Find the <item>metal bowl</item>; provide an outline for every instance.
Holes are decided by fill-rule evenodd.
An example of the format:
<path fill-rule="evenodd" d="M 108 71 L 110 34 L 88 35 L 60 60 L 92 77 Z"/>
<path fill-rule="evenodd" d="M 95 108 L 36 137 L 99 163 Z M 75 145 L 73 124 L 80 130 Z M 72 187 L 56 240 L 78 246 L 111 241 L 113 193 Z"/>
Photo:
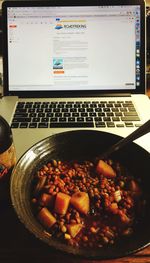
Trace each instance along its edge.
<path fill-rule="evenodd" d="M 90 130 L 80 130 L 76 131 L 72 131 L 61 133 L 48 137 L 36 144 L 25 153 L 19 160 L 12 173 L 10 187 L 12 203 L 15 210 L 19 218 L 29 231 L 42 241 L 46 243 L 50 246 L 67 253 L 80 256 L 85 258 L 96 259 L 106 259 L 123 257 L 136 252 L 144 248 L 150 244 L 150 229 L 149 225 L 150 219 L 150 193 L 149 189 L 150 181 L 149 170 L 150 158 L 150 154 L 142 148 L 134 143 L 129 144 L 128 146 L 114 154 L 113 157 L 122 163 L 126 167 L 128 168 L 135 177 L 140 177 L 142 182 L 142 187 L 147 200 L 146 213 L 140 220 L 135 232 L 128 238 L 126 237 L 113 245 L 103 248 L 96 249 L 76 248 L 62 243 L 56 240 L 53 240 L 47 235 L 45 230 L 33 215 L 30 201 L 32 180 L 35 173 L 41 166 L 51 159 L 69 160 L 78 159 L 77 160 L 97 157 L 101 153 L 108 147 L 122 138 L 119 136 L 105 132 Z"/>

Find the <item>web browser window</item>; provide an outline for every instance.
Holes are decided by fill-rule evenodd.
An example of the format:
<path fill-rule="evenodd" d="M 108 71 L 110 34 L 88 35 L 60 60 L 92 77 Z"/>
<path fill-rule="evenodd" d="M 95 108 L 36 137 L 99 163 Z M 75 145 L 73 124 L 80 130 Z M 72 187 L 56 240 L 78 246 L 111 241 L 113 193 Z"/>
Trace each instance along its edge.
<path fill-rule="evenodd" d="M 8 36 L 9 76 L 9 80 L 10 90 L 53 90 L 96 90 L 135 89 L 136 85 L 140 85 L 140 11 L 139 6 L 99 6 L 87 7 L 10 7 L 8 10 Z"/>

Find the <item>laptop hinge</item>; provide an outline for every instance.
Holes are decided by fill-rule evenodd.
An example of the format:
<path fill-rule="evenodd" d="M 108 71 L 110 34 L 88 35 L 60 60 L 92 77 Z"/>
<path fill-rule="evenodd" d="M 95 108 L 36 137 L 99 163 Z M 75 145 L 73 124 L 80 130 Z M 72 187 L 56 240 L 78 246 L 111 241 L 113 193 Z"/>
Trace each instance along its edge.
<path fill-rule="evenodd" d="M 131 94 L 129 93 L 109 93 L 105 94 L 100 94 L 100 97 L 131 97 Z"/>
<path fill-rule="evenodd" d="M 19 98 L 50 98 L 48 97 L 54 98 L 58 98 L 62 97 L 67 98 L 73 97 L 72 98 L 80 97 L 78 98 L 83 97 L 131 97 L 131 94 L 129 93 L 101 93 L 95 92 L 97 93 L 92 92 L 88 92 L 86 93 L 81 91 L 80 93 L 78 92 L 79 93 L 69 92 L 71 93 L 67 92 L 67 93 L 65 92 L 61 94 L 59 93 L 61 92 L 57 92 L 53 94 L 50 95 L 52 96 L 48 96 L 48 95 L 43 93 L 43 95 L 41 92 L 38 94 L 33 93 L 29 94 L 31 93 L 25 94 L 27 93 L 23 94 L 18 94 L 19 96 Z"/>

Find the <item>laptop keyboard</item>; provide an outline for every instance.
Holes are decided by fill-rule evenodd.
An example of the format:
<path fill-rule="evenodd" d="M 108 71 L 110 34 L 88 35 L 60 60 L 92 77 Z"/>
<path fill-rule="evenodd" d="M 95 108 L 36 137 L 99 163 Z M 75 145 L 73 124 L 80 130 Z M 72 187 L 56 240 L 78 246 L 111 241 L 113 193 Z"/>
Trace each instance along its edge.
<path fill-rule="evenodd" d="M 137 113 L 132 101 L 112 101 L 72 101 L 67 102 L 63 101 L 43 102 L 18 102 L 12 121 L 11 128 L 85 128 L 89 128 L 122 127 L 136 127 L 140 126 L 140 119 Z"/>

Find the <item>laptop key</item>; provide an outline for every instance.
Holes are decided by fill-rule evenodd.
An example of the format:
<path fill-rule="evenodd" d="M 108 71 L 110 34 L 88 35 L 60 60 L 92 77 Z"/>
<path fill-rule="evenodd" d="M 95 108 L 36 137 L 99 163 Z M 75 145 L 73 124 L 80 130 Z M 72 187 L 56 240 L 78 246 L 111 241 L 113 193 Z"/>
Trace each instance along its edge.
<path fill-rule="evenodd" d="M 34 103 L 33 108 L 39 109 L 40 108 L 40 104 L 35 104 Z"/>
<path fill-rule="evenodd" d="M 102 108 L 95 108 L 95 112 L 102 112 Z"/>
<path fill-rule="evenodd" d="M 35 109 L 28 109 L 28 113 L 35 113 Z"/>
<path fill-rule="evenodd" d="M 120 108 L 120 112 L 127 112 L 127 108 Z"/>
<path fill-rule="evenodd" d="M 40 120 L 39 116 L 38 118 L 33 118 L 32 121 L 35 122 L 39 122 Z"/>
<path fill-rule="evenodd" d="M 108 103 L 107 102 L 106 107 L 111 107 L 109 108 L 113 107 L 113 104 L 112 103 Z"/>
<path fill-rule="evenodd" d="M 50 118 L 50 122 L 57 122 L 58 120 L 59 119 L 55 117 L 51 117 L 53 118 Z"/>
<path fill-rule="evenodd" d="M 68 122 L 75 122 L 75 118 L 73 117 L 69 117 L 68 120 Z"/>
<path fill-rule="evenodd" d="M 121 104 L 120 103 L 116 103 L 115 102 L 114 107 L 119 108 L 117 107 L 121 107 Z"/>
<path fill-rule="evenodd" d="M 137 116 L 125 116 L 120 118 L 122 119 L 120 120 L 125 121 L 140 121 L 140 118 Z"/>
<path fill-rule="evenodd" d="M 115 116 L 118 117 L 123 116 L 123 113 L 121 112 L 115 112 Z"/>
<path fill-rule="evenodd" d="M 54 117 L 54 113 L 49 112 L 49 113 L 46 114 L 46 117 Z"/>
<path fill-rule="evenodd" d="M 66 122 L 67 118 L 65 117 L 60 117 L 59 120 L 59 122 Z"/>
<path fill-rule="evenodd" d="M 20 123 L 20 128 L 27 128 L 28 127 L 28 123 L 24 122 L 26 123 Z"/>
<path fill-rule="evenodd" d="M 17 109 L 20 108 L 24 108 L 25 103 L 18 103 L 17 105 Z"/>
<path fill-rule="evenodd" d="M 37 123 L 30 123 L 29 126 L 29 128 L 37 128 Z"/>
<path fill-rule="evenodd" d="M 103 117 L 103 121 L 109 121 L 107 122 L 111 121 L 111 118 L 110 117 Z"/>
<path fill-rule="evenodd" d="M 36 112 L 39 113 L 43 113 L 43 109 L 39 108 L 41 109 L 37 109 Z"/>
<path fill-rule="evenodd" d="M 35 113 L 29 113 L 29 117 L 36 117 L 38 115 Z"/>
<path fill-rule="evenodd" d="M 118 117 L 112 117 L 112 120 L 115 121 L 120 121 L 120 118 Z"/>
<path fill-rule="evenodd" d="M 42 123 L 42 122 L 38 124 L 38 128 L 48 128 L 48 123 L 44 123 L 46 122 Z"/>
<path fill-rule="evenodd" d="M 84 113 L 85 112 L 85 108 L 80 108 L 79 107 L 78 112 Z"/>
<path fill-rule="evenodd" d="M 71 107 L 70 112 L 77 112 L 77 109 L 76 108 L 72 108 Z"/>
<path fill-rule="evenodd" d="M 54 117 L 62 117 L 62 113 L 60 112 L 56 112 L 54 115 Z"/>
<path fill-rule="evenodd" d="M 20 123 L 27 122 L 31 122 L 31 118 L 23 118 L 17 117 L 19 118 L 15 118 L 14 117 L 13 122 L 22 122 Z"/>
<path fill-rule="evenodd" d="M 60 123 L 55 122 L 54 123 L 50 123 L 50 128 L 90 128 L 94 127 L 94 124 L 91 122 L 67 122 L 63 123 L 59 122 Z"/>
<path fill-rule="evenodd" d="M 95 122 L 102 121 L 102 117 L 96 117 L 94 118 Z"/>
<path fill-rule="evenodd" d="M 32 108 L 32 105 L 28 104 L 27 105 L 26 103 L 25 108 Z"/>
<path fill-rule="evenodd" d="M 93 108 L 87 108 L 87 112 L 93 112 L 94 111 Z"/>
<path fill-rule="evenodd" d="M 136 111 L 132 111 L 130 112 L 126 112 L 125 111 L 124 116 L 138 116 L 137 112 Z"/>
<path fill-rule="evenodd" d="M 19 123 L 12 123 L 11 126 L 11 128 L 18 128 L 19 127 Z"/>
<path fill-rule="evenodd" d="M 136 123 L 135 126 L 135 127 L 139 127 L 143 124 L 138 123 L 140 124 Z"/>
<path fill-rule="evenodd" d="M 98 116 L 100 117 L 105 116 L 105 113 L 103 112 L 98 112 Z"/>
<path fill-rule="evenodd" d="M 105 122 L 95 122 L 96 127 L 98 128 L 102 127 L 106 127 L 106 126 Z"/>
<path fill-rule="evenodd" d="M 37 105 L 42 103 L 43 102 L 37 101 L 35 101 L 34 104 Z"/>
<path fill-rule="evenodd" d="M 128 111 L 130 112 L 134 111 L 133 112 L 137 110 L 133 107 L 128 107 Z"/>
<path fill-rule="evenodd" d="M 78 117 L 77 120 L 77 122 L 84 122 L 84 117 Z"/>
<path fill-rule="evenodd" d="M 83 117 L 88 117 L 88 113 L 86 112 L 82 112 L 81 115 Z"/>
<path fill-rule="evenodd" d="M 81 115 L 77 112 L 73 112 L 75 113 L 72 113 L 72 117 L 79 117 Z"/>
<path fill-rule="evenodd" d="M 123 124 L 119 123 L 121 124 L 116 124 L 116 127 L 120 128 L 125 126 L 123 125 L 125 124 Z"/>
<path fill-rule="evenodd" d="M 69 112 L 68 108 L 63 108 L 61 111 L 65 113 L 68 113 Z"/>
<path fill-rule="evenodd" d="M 128 127 L 133 127 L 133 123 L 131 122 L 125 122 L 125 126 Z"/>
<path fill-rule="evenodd" d="M 103 111 L 106 112 L 110 112 L 110 108 L 104 108 Z"/>
<path fill-rule="evenodd" d="M 91 117 L 96 117 L 96 113 L 94 112 L 90 112 L 89 115 Z"/>
<path fill-rule="evenodd" d="M 19 108 L 17 107 L 15 112 L 16 114 L 19 113 L 26 113 L 27 111 L 27 109 Z"/>
<path fill-rule="evenodd" d="M 93 117 L 86 117 L 86 122 L 93 122 Z"/>
<path fill-rule="evenodd" d="M 115 124 L 112 122 L 106 122 L 107 127 L 115 127 Z"/>
<path fill-rule="evenodd" d="M 32 105 L 34 103 L 32 102 L 27 102 L 29 101 L 25 102 L 25 105 Z"/>
<path fill-rule="evenodd" d="M 111 117 L 115 115 L 114 114 L 113 112 L 107 112 L 106 115 L 107 117 Z"/>
<path fill-rule="evenodd" d="M 28 117 L 28 113 L 15 113 L 14 116 L 14 118 L 24 118 Z"/>
<path fill-rule="evenodd" d="M 44 109 L 48 108 L 48 105 L 47 104 L 43 104 L 42 103 L 41 108 Z"/>
<path fill-rule="evenodd" d="M 63 117 L 70 117 L 71 115 L 71 113 L 67 112 L 66 111 L 63 115 L 65 116 Z"/>
<path fill-rule="evenodd" d="M 119 112 L 119 109 L 117 108 L 112 108 L 112 112 Z"/>
<path fill-rule="evenodd" d="M 45 113 L 38 113 L 38 117 L 45 117 Z"/>
<path fill-rule="evenodd" d="M 42 123 L 50 121 L 49 120 L 49 118 L 47 117 L 45 118 L 41 118 L 41 121 Z"/>
<path fill-rule="evenodd" d="M 45 109 L 46 114 L 47 113 L 51 113 L 52 111 L 52 109 Z"/>
<path fill-rule="evenodd" d="M 60 108 L 54 108 L 53 111 L 55 113 L 60 113 Z"/>

